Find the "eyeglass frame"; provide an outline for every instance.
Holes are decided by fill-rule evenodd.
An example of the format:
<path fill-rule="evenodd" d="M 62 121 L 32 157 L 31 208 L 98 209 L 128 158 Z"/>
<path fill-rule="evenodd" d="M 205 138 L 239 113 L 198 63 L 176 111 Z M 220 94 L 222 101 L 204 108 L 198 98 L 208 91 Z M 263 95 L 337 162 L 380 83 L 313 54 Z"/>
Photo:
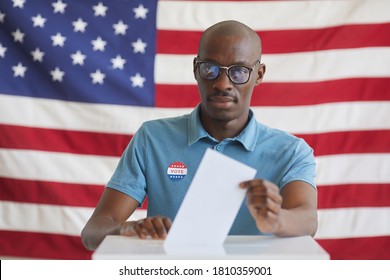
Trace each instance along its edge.
<path fill-rule="evenodd" d="M 226 74 L 231 82 L 234 84 L 236 84 L 240 85 L 248 83 L 251 77 L 251 73 L 253 72 L 255 67 L 257 64 L 257 63 L 261 64 L 261 60 L 259 59 L 257 59 L 253 64 L 253 66 L 251 67 L 246 66 L 242 65 L 238 65 L 236 64 L 228 66 L 221 66 L 217 63 L 210 61 L 196 60 L 195 62 L 196 66 L 198 69 L 199 76 L 204 79 L 208 81 L 213 81 L 219 78 L 222 72 L 221 69 L 225 69 L 226 70 Z M 234 67 L 241 67 L 245 68 L 250 71 L 249 72 L 248 78 L 245 82 L 239 83 L 233 81 L 229 74 L 229 70 Z M 197 65 L 202 63 L 210 63 L 214 65 L 219 67 L 219 72 L 218 74 L 215 78 L 211 79 L 206 79 L 208 78 L 203 77 L 200 71 L 200 67 Z"/>

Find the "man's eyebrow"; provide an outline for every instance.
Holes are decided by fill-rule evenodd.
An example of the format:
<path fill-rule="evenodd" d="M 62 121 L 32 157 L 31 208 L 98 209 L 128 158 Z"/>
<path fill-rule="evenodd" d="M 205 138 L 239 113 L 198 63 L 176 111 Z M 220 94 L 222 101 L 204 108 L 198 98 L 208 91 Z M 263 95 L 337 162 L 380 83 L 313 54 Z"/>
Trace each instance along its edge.
<path fill-rule="evenodd" d="M 209 62 L 217 64 L 220 66 L 231 66 L 235 65 L 240 66 L 245 66 L 249 67 L 253 65 L 249 64 L 251 63 L 247 61 L 237 61 L 229 65 L 223 65 L 211 59 L 209 59 L 205 58 L 205 59 L 200 60 L 204 62 Z"/>

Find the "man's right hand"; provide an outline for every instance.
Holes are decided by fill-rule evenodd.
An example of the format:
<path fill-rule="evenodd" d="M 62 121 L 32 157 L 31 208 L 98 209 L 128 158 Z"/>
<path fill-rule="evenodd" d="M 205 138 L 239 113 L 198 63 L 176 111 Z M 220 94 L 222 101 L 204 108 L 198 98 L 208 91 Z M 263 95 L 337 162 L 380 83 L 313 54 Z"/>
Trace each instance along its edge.
<path fill-rule="evenodd" d="M 137 236 L 141 239 L 146 239 L 149 235 L 153 240 L 165 239 L 168 232 L 170 228 L 172 223 L 171 219 L 166 217 L 160 216 L 153 217 L 149 217 L 136 221 L 127 221 L 122 223 L 120 227 L 120 235 L 129 236 Z"/>

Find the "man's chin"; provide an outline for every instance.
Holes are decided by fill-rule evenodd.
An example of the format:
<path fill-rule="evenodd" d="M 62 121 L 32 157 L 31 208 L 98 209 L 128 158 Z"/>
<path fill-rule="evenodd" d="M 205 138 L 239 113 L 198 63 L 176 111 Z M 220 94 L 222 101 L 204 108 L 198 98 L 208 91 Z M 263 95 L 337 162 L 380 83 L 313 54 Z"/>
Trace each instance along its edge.
<path fill-rule="evenodd" d="M 216 110 L 224 110 L 222 111 L 230 110 L 235 106 L 235 102 L 231 101 L 217 102 L 219 101 L 212 101 L 214 102 L 209 102 L 209 106 L 210 106 Z"/>

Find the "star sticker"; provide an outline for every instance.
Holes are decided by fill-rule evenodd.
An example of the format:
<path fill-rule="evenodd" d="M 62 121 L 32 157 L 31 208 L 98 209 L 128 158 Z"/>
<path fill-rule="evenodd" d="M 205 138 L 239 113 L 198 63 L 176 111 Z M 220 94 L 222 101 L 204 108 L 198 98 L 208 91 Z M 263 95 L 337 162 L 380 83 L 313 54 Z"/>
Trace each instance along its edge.
<path fill-rule="evenodd" d="M 13 4 L 13 7 L 16 7 L 23 8 L 25 3 L 25 0 L 12 0 Z"/>
<path fill-rule="evenodd" d="M 3 23 L 4 23 L 4 21 L 6 14 L 5 14 L 0 11 L 0 22 Z"/>
<path fill-rule="evenodd" d="M 142 88 L 144 83 L 146 79 L 143 77 L 138 73 L 135 74 L 137 75 L 130 77 L 130 79 L 132 83 L 132 87 L 137 87 L 137 86 L 141 88 Z"/>
<path fill-rule="evenodd" d="M 62 36 L 61 33 L 57 33 L 55 36 L 51 36 L 51 40 L 53 41 L 53 46 L 59 46 L 63 47 L 64 45 L 64 43 L 66 39 L 66 37 Z"/>
<path fill-rule="evenodd" d="M 50 71 L 51 76 L 53 81 L 57 81 L 62 82 L 63 78 L 63 77 L 65 74 L 66 73 L 62 71 L 57 67 L 52 71 Z"/>
<path fill-rule="evenodd" d="M 115 58 L 111 59 L 112 65 L 113 68 L 116 69 L 123 69 L 124 67 L 125 62 L 126 64 L 126 60 L 124 59 L 119 55 L 118 54 Z"/>
<path fill-rule="evenodd" d="M 117 24 L 113 24 L 113 27 L 115 31 L 116 36 L 117 35 L 125 35 L 126 33 L 126 31 L 128 27 L 128 25 L 124 24 L 123 21 L 119 20 Z"/>
<path fill-rule="evenodd" d="M 46 21 L 46 18 L 43 18 L 40 14 L 36 15 L 38 16 L 32 17 L 33 25 L 35 27 L 39 27 L 43 28 Z"/>
<path fill-rule="evenodd" d="M 108 7 L 103 5 L 100 1 L 98 4 L 98 5 L 93 6 L 93 9 L 95 13 L 94 12 L 94 16 L 100 16 L 105 17 L 106 15 L 106 14 Z"/>
<path fill-rule="evenodd" d="M 97 68 L 96 72 L 92 73 L 90 73 L 90 77 L 92 78 L 92 83 L 95 84 L 101 84 L 105 83 L 103 81 L 106 75 L 103 73 L 98 69 Z"/>
<path fill-rule="evenodd" d="M 23 66 L 19 61 L 18 65 L 12 67 L 12 69 L 14 72 L 14 77 L 18 77 L 19 76 L 23 78 L 25 74 L 26 70 L 27 72 L 27 67 Z"/>
<path fill-rule="evenodd" d="M 35 50 L 31 52 L 31 56 L 32 55 L 34 61 L 37 61 L 42 62 L 43 60 L 44 52 L 43 52 L 38 48 L 35 49 Z"/>
<path fill-rule="evenodd" d="M 142 40 L 138 38 L 137 41 L 132 43 L 133 48 L 133 52 L 136 53 L 140 52 L 141 53 L 145 53 L 145 49 L 147 45 L 147 44 L 142 41 Z"/>
<path fill-rule="evenodd" d="M 8 49 L 2 46 L 4 45 L 0 44 L 0 57 L 4 58 L 5 57 L 5 53 L 7 50 Z"/>
<path fill-rule="evenodd" d="M 14 32 L 12 32 L 12 36 L 14 37 L 14 42 L 18 42 L 23 43 L 24 38 L 25 34 L 23 33 L 18 29 Z"/>
<path fill-rule="evenodd" d="M 58 0 L 57 2 L 52 3 L 53 8 L 53 12 L 56 13 L 61 13 L 61 14 L 65 13 L 65 9 L 67 5 L 67 4 L 62 2 L 62 0 Z"/>
<path fill-rule="evenodd" d="M 135 18 L 137 19 L 139 18 L 146 19 L 146 14 L 147 14 L 149 10 L 146 8 L 145 8 L 141 3 L 138 7 L 133 9 L 133 11 L 135 14 Z"/>
<path fill-rule="evenodd" d="M 74 32 L 83 32 L 81 33 L 85 32 L 86 26 L 88 25 L 87 22 L 84 21 L 80 18 L 77 19 L 79 20 L 72 22 L 72 24 L 74 27 Z"/>
<path fill-rule="evenodd" d="M 86 58 L 87 57 L 78 50 L 76 53 L 72 54 L 71 55 L 73 65 L 80 64 L 78 65 L 83 65 L 84 63 L 84 61 Z"/>
<path fill-rule="evenodd" d="M 93 46 L 93 50 L 96 51 L 104 51 L 105 49 L 105 45 L 106 47 L 107 42 L 103 40 L 102 39 L 101 37 L 97 37 L 97 39 L 91 41 L 91 42 Z"/>

